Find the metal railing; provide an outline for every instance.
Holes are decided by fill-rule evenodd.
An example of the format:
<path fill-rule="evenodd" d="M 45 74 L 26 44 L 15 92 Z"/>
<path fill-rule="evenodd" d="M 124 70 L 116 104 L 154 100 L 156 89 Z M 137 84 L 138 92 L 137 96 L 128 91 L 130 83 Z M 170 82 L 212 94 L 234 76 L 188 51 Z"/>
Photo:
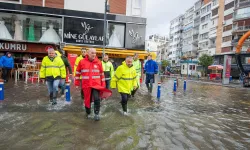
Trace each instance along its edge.
<path fill-rule="evenodd" d="M 246 29 L 246 31 L 249 30 L 250 30 L 250 25 L 248 26 L 235 26 L 233 29 L 233 31 L 245 31 Z"/>
<path fill-rule="evenodd" d="M 210 43 L 209 48 L 216 48 L 216 45 L 215 44 L 211 44 Z"/>
<path fill-rule="evenodd" d="M 244 7 L 250 5 L 250 0 L 245 0 L 247 1 L 239 2 L 237 3 L 236 7 Z"/>
<path fill-rule="evenodd" d="M 250 13 L 246 13 L 242 14 L 236 14 L 234 15 L 234 19 L 239 19 L 246 18 L 250 18 Z"/>

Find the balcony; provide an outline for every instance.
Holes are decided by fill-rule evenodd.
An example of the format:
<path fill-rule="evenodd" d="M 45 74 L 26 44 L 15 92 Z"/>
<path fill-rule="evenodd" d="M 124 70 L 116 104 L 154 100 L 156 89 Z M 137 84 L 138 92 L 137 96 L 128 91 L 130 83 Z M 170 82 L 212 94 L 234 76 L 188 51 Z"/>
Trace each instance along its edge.
<path fill-rule="evenodd" d="M 236 5 L 236 8 L 247 7 L 245 6 L 250 6 L 250 0 L 246 0 L 242 2 L 238 2 Z"/>
<path fill-rule="evenodd" d="M 197 30 L 193 30 L 193 35 L 198 35 L 199 33 L 199 31 Z"/>
<path fill-rule="evenodd" d="M 240 38 L 238 39 L 236 39 L 232 40 L 231 44 L 234 46 L 237 45 Z M 250 38 L 246 39 L 244 43 L 242 44 L 246 46 L 250 45 L 250 39 L 248 39 Z"/>
<path fill-rule="evenodd" d="M 248 32 L 246 31 L 250 30 L 250 26 L 236 26 L 234 27 L 233 28 L 233 32 Z"/>
<path fill-rule="evenodd" d="M 224 37 L 232 35 L 232 30 L 227 30 L 229 31 L 226 31 L 222 33 L 222 37 Z"/>
<path fill-rule="evenodd" d="M 197 39 L 193 39 L 192 44 L 198 44 L 198 40 L 199 42 L 198 37 Z"/>
<path fill-rule="evenodd" d="M 219 3 L 218 0 L 217 0 L 213 2 L 212 5 L 211 10 L 212 10 L 219 7 Z"/>
<path fill-rule="evenodd" d="M 248 18 L 250 18 L 250 13 L 246 13 L 242 14 L 235 14 L 234 16 L 234 20 L 240 20 Z M 250 8 L 249 7 L 249 9 L 250 9 Z"/>
<path fill-rule="evenodd" d="M 210 50 L 212 48 L 216 48 L 216 44 L 210 44 L 209 46 Z"/>

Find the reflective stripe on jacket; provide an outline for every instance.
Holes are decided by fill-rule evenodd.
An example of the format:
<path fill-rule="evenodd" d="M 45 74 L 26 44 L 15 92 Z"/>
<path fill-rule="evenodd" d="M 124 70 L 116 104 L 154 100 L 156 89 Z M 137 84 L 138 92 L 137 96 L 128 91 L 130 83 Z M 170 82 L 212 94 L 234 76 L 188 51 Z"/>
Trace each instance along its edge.
<path fill-rule="evenodd" d="M 125 64 L 127 63 L 124 63 L 118 67 L 112 79 L 111 80 L 111 88 L 118 88 L 118 92 L 123 93 L 131 94 L 131 92 L 136 85 L 137 87 L 137 76 L 136 71 L 134 67 L 130 67 L 130 68 Z"/>
<path fill-rule="evenodd" d="M 102 61 L 102 65 L 105 76 L 105 80 L 109 80 L 113 77 L 114 73 L 114 71 L 113 64 L 110 62 L 109 61 L 107 62 Z"/>
<path fill-rule="evenodd" d="M 76 81 L 75 80 L 75 85 L 79 86 L 80 84 L 80 77 L 82 77 L 82 88 L 87 88 L 93 86 L 97 86 L 97 85 L 105 87 L 105 79 L 103 70 L 101 61 L 96 58 L 91 62 L 91 60 L 90 62 L 87 55 L 83 60 L 79 61 L 81 62 L 79 63 L 75 73 L 75 77 Z"/>
<path fill-rule="evenodd" d="M 57 56 L 52 60 L 48 58 L 50 57 L 46 56 L 45 56 L 42 61 L 40 72 L 40 78 L 52 77 L 55 78 L 59 77 L 62 78 L 66 78 L 66 71 L 65 66 L 61 58 Z"/>

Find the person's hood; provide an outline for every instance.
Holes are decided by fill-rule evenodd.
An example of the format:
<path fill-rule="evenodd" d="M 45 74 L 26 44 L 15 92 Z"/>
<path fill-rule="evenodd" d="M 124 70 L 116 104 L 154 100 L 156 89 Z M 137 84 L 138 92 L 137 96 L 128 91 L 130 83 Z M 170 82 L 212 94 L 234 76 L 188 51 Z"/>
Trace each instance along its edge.
<path fill-rule="evenodd" d="M 12 53 L 9 52 L 8 53 L 7 51 L 6 56 L 9 56 L 7 55 Z"/>
<path fill-rule="evenodd" d="M 122 65 L 128 67 L 129 68 L 126 63 L 124 60 L 122 63 Z M 130 68 L 133 67 L 133 63 L 132 66 Z"/>
<path fill-rule="evenodd" d="M 55 52 L 57 56 L 61 57 L 62 56 L 60 52 L 56 50 Z"/>

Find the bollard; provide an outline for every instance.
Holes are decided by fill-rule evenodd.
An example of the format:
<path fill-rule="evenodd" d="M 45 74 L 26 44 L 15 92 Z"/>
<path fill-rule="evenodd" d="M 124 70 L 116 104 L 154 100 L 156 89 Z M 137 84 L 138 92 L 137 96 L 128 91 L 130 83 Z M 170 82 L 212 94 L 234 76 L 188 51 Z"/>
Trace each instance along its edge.
<path fill-rule="evenodd" d="M 2 81 L 0 81 L 0 100 L 4 100 L 4 82 Z"/>
<path fill-rule="evenodd" d="M 175 79 L 174 81 L 174 85 L 173 90 L 175 93 L 177 89 L 177 85 L 175 84 L 177 84 Z"/>
<path fill-rule="evenodd" d="M 70 88 L 70 84 L 68 81 L 66 84 L 65 92 L 66 96 L 65 97 L 67 102 L 70 102 L 71 101 Z"/>
<path fill-rule="evenodd" d="M 184 80 L 184 91 L 186 91 L 186 80 Z"/>
<path fill-rule="evenodd" d="M 161 89 L 161 82 L 158 82 L 157 95 L 157 100 L 160 101 Z"/>

